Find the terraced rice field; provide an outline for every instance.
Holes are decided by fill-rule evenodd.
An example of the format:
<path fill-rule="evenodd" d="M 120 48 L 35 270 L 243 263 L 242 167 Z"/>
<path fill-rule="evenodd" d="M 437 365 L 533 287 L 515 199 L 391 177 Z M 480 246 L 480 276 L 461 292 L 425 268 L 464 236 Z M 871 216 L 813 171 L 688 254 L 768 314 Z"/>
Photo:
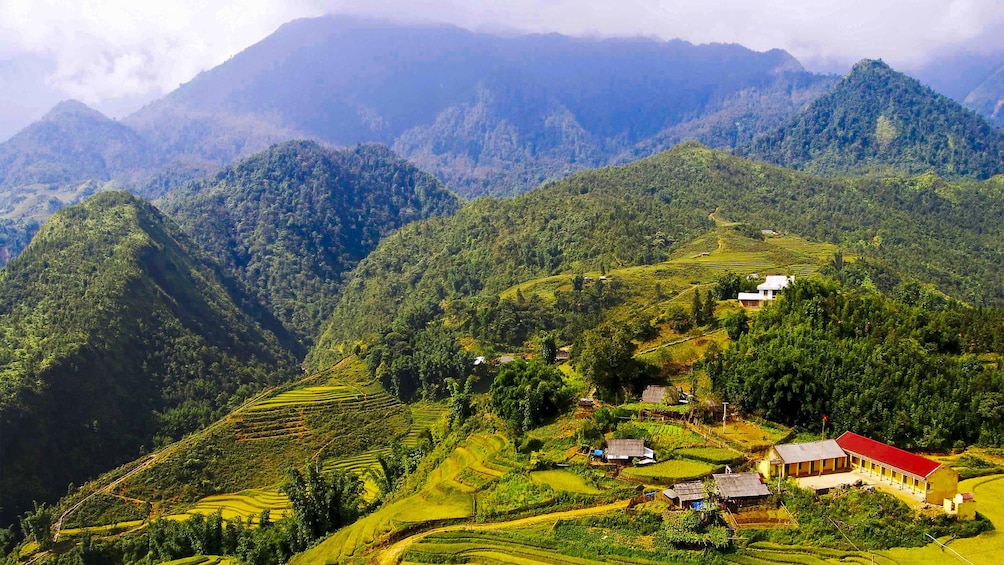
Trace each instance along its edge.
<path fill-rule="evenodd" d="M 446 408 L 442 405 L 427 403 L 420 403 L 409 406 L 412 417 L 412 423 L 407 435 L 402 442 L 405 447 L 410 448 L 417 447 L 420 435 L 424 430 L 432 428 L 446 413 Z"/>
<path fill-rule="evenodd" d="M 280 492 L 267 490 L 248 490 L 240 493 L 219 495 L 207 497 L 200 500 L 183 514 L 172 515 L 167 518 L 183 520 L 195 514 L 210 515 L 220 511 L 225 520 L 241 519 L 246 522 L 250 520 L 256 524 L 262 511 L 268 508 L 271 520 L 277 520 L 288 515 L 291 511 L 290 503 L 287 497 Z"/>
<path fill-rule="evenodd" d="M 367 386 L 341 385 L 314 386 L 288 391 L 256 403 L 233 419 L 236 434 L 239 441 L 249 441 L 281 437 L 304 437 L 311 432 L 306 420 L 312 415 L 337 407 L 343 409 L 355 409 L 376 412 L 399 406 L 400 402 L 375 383 Z"/>
<path fill-rule="evenodd" d="M 306 405 L 318 403 L 340 402 L 354 400 L 366 396 L 360 388 L 348 385 L 338 385 L 334 386 L 316 386 L 288 391 L 271 398 L 262 401 L 250 407 L 248 411 L 266 410 L 279 407 Z"/>
<path fill-rule="evenodd" d="M 237 565 L 238 561 L 228 557 L 212 556 L 196 556 L 194 557 L 186 558 L 162 563 L 161 565 Z"/>
<path fill-rule="evenodd" d="M 488 483 L 511 469 L 513 465 L 505 454 L 513 449 L 504 436 L 497 434 L 477 434 L 470 437 L 464 445 L 458 447 L 438 466 L 429 475 L 422 490 L 415 494 L 385 506 L 335 534 L 318 546 L 295 559 L 293 563 L 343 562 L 359 555 L 368 548 L 391 533 L 424 522 L 468 518 L 473 515 L 473 493 Z"/>
<path fill-rule="evenodd" d="M 365 490 L 364 499 L 368 502 L 374 501 L 379 494 L 379 487 L 370 474 L 379 470 L 378 456 L 382 455 L 386 456 L 391 453 L 390 448 L 381 448 L 367 451 L 357 455 L 346 457 L 328 459 L 323 463 L 323 472 L 329 472 L 337 469 L 343 472 L 353 473 L 362 480 Z"/>
<path fill-rule="evenodd" d="M 600 561 L 585 558 L 562 555 L 558 547 L 544 543 L 534 544 L 524 541 L 518 542 L 493 532 L 450 531 L 430 534 L 417 543 L 403 555 L 402 563 L 439 563 L 443 562 L 480 563 L 512 563 L 524 565 L 538 564 L 569 565 L 599 565 L 603 563 L 642 563 L 646 561 L 621 558 L 611 555 Z"/>

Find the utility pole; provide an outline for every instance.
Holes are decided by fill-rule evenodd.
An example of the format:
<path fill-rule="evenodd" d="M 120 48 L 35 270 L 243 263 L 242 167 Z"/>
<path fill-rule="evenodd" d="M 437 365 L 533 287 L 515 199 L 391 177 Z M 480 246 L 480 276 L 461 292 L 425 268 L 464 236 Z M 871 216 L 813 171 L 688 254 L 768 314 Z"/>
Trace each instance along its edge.
<path fill-rule="evenodd" d="M 726 433 L 727 411 L 728 402 L 723 402 L 723 437 Z"/>

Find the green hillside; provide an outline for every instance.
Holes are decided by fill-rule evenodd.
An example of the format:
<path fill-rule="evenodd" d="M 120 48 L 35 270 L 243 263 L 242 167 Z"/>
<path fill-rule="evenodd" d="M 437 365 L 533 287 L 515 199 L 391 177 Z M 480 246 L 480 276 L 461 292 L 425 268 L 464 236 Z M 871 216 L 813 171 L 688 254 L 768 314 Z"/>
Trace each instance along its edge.
<path fill-rule="evenodd" d="M 0 272 L 0 416 L 3 428 L 3 472 L 0 493 L 4 522 L 36 500 L 53 500 L 71 484 L 131 458 L 140 450 L 210 423 L 262 387 L 291 377 L 296 362 L 283 344 L 281 325 L 264 313 L 249 314 L 237 305 L 253 305 L 204 253 L 154 207 L 125 193 L 107 192 L 56 214 L 40 231 L 26 250 Z"/>
<path fill-rule="evenodd" d="M 345 352 L 339 345 L 362 339 L 370 343 L 393 328 L 420 327 L 446 310 L 456 312 L 451 300 L 495 295 L 514 284 L 554 274 L 604 270 L 663 261 L 679 246 L 715 226 L 707 216 L 718 209 L 722 217 L 746 223 L 755 235 L 766 229 L 799 234 L 811 240 L 834 243 L 886 267 L 875 272 L 875 283 L 889 290 L 902 276 L 920 279 L 962 299 L 978 303 L 1003 303 L 1002 275 L 997 258 L 1003 249 L 998 218 L 1004 211 L 1004 196 L 996 179 L 980 184 L 950 184 L 932 175 L 900 180 L 850 179 L 823 179 L 745 160 L 693 144 L 685 144 L 657 156 L 627 166 L 582 173 L 511 200 L 480 199 L 469 204 L 454 216 L 412 224 L 386 240 L 357 268 L 316 347 L 307 360 L 308 366 L 322 367 Z"/>
<path fill-rule="evenodd" d="M 932 171 L 947 177 L 965 177 L 985 179 L 1004 171 L 1004 134 L 978 115 L 916 81 L 895 71 L 881 61 L 862 60 L 828 93 L 819 98 L 777 130 L 761 135 L 751 143 L 737 148 L 736 154 L 817 174 L 873 173 L 885 175 L 922 173 Z"/>
<path fill-rule="evenodd" d="M 208 252 L 233 271 L 282 322 L 303 341 L 313 340 L 335 301 L 342 276 L 371 251 L 383 237 L 410 221 L 455 212 L 460 202 L 432 176 L 422 172 L 381 146 L 372 145 L 339 151 L 325 149 L 312 142 L 290 142 L 279 145 L 247 159 L 209 179 L 188 186 L 172 194 L 160 205 Z"/>

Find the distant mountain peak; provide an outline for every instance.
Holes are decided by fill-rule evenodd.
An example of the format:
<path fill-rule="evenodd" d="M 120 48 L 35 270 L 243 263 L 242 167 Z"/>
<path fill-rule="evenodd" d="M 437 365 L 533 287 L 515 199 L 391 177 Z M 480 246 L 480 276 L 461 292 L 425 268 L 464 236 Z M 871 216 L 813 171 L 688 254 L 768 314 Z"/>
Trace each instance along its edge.
<path fill-rule="evenodd" d="M 819 174 L 918 174 L 931 171 L 950 178 L 967 177 L 983 179 L 1004 172 L 1004 135 L 979 116 L 914 79 L 896 71 L 881 60 L 862 59 L 826 94 L 818 99 L 780 128 L 757 138 L 750 144 L 737 148 L 737 154 Z"/>
<path fill-rule="evenodd" d="M 111 119 L 82 102 L 73 99 L 69 99 L 60 102 L 53 107 L 50 111 L 43 116 L 42 121 L 55 121 L 62 118 L 69 117 L 84 117 L 111 121 Z"/>

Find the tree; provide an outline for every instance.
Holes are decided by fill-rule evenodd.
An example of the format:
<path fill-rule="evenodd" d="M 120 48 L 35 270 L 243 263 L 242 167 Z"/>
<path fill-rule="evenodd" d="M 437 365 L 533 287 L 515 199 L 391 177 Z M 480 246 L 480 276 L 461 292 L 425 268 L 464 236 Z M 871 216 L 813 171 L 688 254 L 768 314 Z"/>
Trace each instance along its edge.
<path fill-rule="evenodd" d="M 44 550 L 50 548 L 53 543 L 53 539 L 51 528 L 54 523 L 54 519 L 55 509 L 49 506 L 44 502 L 40 504 L 36 501 L 34 504 L 34 509 L 25 513 L 21 520 L 21 527 L 22 531 L 27 538 L 33 540 L 38 543 L 39 547 Z"/>
<path fill-rule="evenodd" d="M 469 375 L 462 387 L 456 379 L 448 376 L 444 381 L 449 394 L 447 402 L 448 411 L 452 422 L 462 424 L 472 415 L 472 390 L 475 377 Z"/>
<path fill-rule="evenodd" d="M 292 541 L 297 550 L 305 549 L 313 541 L 355 520 L 358 516 L 362 500 L 362 484 L 357 476 L 336 470 L 326 479 L 316 464 L 308 462 L 305 475 L 296 469 L 290 469 L 281 489 L 289 498 L 293 509 L 293 518 L 297 531 Z"/>
<path fill-rule="evenodd" d="M 637 379 L 641 374 L 641 366 L 632 358 L 637 347 L 631 339 L 630 329 L 626 325 L 607 322 L 584 334 L 582 350 L 578 360 L 578 367 L 592 385 L 596 386 L 602 398 L 622 398 L 626 389 L 636 384 Z"/>
<path fill-rule="evenodd" d="M 556 360 L 557 350 L 556 340 L 554 334 L 550 332 L 545 332 L 540 335 L 537 341 L 538 348 L 541 358 L 545 363 L 550 365 L 555 363 Z"/>
<path fill-rule="evenodd" d="M 708 289 L 704 303 L 703 314 L 702 312 L 704 323 L 705 323 L 714 325 L 715 319 L 716 302 L 711 289 Z"/>
<path fill-rule="evenodd" d="M 571 399 L 570 391 L 566 388 L 560 371 L 554 367 L 536 359 L 529 361 L 518 359 L 502 366 L 490 389 L 491 404 L 500 417 L 518 432 L 524 432 L 537 426 L 549 417 L 556 415 Z"/>
<path fill-rule="evenodd" d="M 724 326 L 731 340 L 736 341 L 749 330 L 749 317 L 744 307 L 736 312 L 726 316 L 724 322 Z"/>
<path fill-rule="evenodd" d="M 691 307 L 691 316 L 695 326 L 700 326 L 704 325 L 706 321 L 705 316 L 705 310 L 701 298 L 701 294 L 699 289 L 695 289 Z"/>

